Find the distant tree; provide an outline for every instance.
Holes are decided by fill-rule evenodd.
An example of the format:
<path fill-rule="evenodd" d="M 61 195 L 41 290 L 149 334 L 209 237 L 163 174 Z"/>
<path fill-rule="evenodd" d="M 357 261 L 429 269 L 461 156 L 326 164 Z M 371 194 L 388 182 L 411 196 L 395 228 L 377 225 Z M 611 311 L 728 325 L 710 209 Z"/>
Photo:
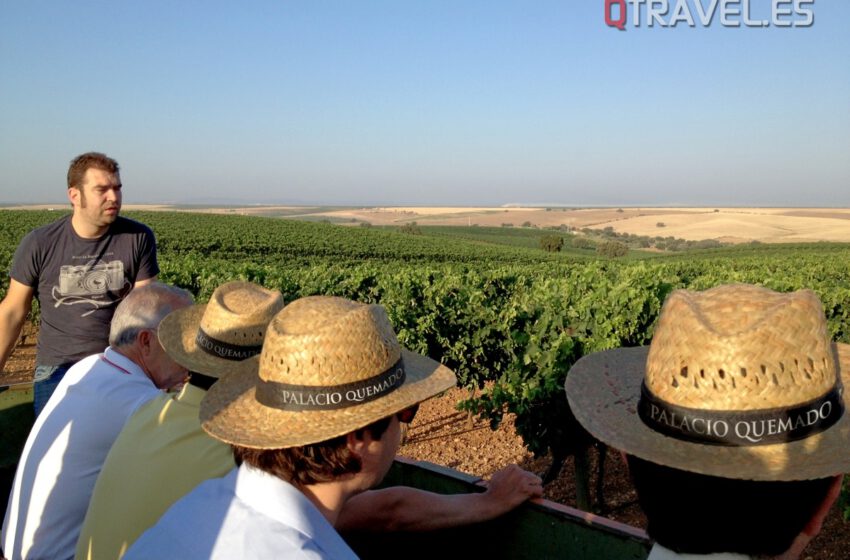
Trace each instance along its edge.
<path fill-rule="evenodd" d="M 618 241 L 606 241 L 597 246 L 596 251 L 601 255 L 611 258 L 615 258 L 625 256 L 628 252 L 628 246 Z"/>
<path fill-rule="evenodd" d="M 406 223 L 399 228 L 400 232 L 413 235 L 421 235 L 422 232 L 418 225 L 416 221 Z"/>
<path fill-rule="evenodd" d="M 625 211 L 621 208 L 617 208 L 616 212 L 618 213 L 622 213 Z"/>
<path fill-rule="evenodd" d="M 656 225 L 656 227 L 661 228 L 666 227 L 666 224 L 663 222 L 657 222 Z"/>
<path fill-rule="evenodd" d="M 372 225 L 371 223 L 367 221 L 364 221 L 359 224 L 360 227 L 372 227 Z"/>
<path fill-rule="evenodd" d="M 513 227 L 513 224 L 511 223 L 503 223 L 502 222 L 501 227 L 507 227 L 505 228 L 512 227 Z"/>
<path fill-rule="evenodd" d="M 574 236 L 571 242 L 572 247 L 578 249 L 593 249 L 597 246 L 593 241 L 583 236 Z"/>
<path fill-rule="evenodd" d="M 614 232 L 614 228 L 611 226 L 606 226 L 602 231 L 604 235 L 612 235 L 616 232 Z"/>
<path fill-rule="evenodd" d="M 522 227 L 533 227 L 533 226 L 532 222 L 528 221 L 524 221 L 526 222 L 523 222 Z"/>
<path fill-rule="evenodd" d="M 540 244 L 541 248 L 548 252 L 560 252 L 564 244 L 564 239 L 559 235 L 545 235 L 540 238 Z"/>

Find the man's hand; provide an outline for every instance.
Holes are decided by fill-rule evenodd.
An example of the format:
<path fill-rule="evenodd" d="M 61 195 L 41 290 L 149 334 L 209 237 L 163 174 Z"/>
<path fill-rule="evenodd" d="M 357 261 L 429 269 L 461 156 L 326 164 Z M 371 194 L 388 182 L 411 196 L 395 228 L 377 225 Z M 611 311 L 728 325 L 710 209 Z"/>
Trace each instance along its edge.
<path fill-rule="evenodd" d="M 11 354 L 19 337 L 22 326 L 30 310 L 34 293 L 34 289 L 11 278 L 6 296 L 0 303 L 0 372 L 4 369 L 6 361 Z"/>
<path fill-rule="evenodd" d="M 487 498 L 493 510 L 493 516 L 497 516 L 512 509 L 531 498 L 540 498 L 543 493 L 542 481 L 540 477 L 515 465 L 510 465 L 493 474 L 486 484 L 487 489 L 482 497 Z"/>

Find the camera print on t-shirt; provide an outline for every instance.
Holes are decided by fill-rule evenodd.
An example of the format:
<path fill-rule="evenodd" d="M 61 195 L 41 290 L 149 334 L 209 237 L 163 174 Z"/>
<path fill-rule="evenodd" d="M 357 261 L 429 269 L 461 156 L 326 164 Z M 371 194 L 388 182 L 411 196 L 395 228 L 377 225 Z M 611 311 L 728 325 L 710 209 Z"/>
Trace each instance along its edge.
<path fill-rule="evenodd" d="M 124 275 L 124 265 L 122 261 L 118 260 L 102 263 L 92 260 L 83 265 L 64 265 L 60 267 L 58 286 L 54 286 L 52 292 L 55 307 L 62 305 L 91 304 L 93 308 L 85 312 L 80 316 L 85 317 L 100 308 L 112 305 L 124 298 L 122 296 L 114 300 L 102 297 L 108 292 L 121 292 L 129 284 Z"/>

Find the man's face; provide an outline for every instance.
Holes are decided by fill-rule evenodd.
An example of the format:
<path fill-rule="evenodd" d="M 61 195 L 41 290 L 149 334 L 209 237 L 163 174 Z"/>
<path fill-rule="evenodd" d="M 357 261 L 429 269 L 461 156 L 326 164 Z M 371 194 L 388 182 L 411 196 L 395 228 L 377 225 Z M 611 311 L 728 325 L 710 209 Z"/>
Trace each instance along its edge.
<path fill-rule="evenodd" d="M 80 188 L 69 188 L 69 194 L 74 210 L 74 215 L 80 217 L 88 224 L 96 228 L 103 228 L 114 222 L 120 212 L 122 197 L 120 175 L 111 173 L 97 168 L 88 168 L 84 176 Z"/>
<path fill-rule="evenodd" d="M 380 478 L 376 484 L 381 482 L 388 472 L 399 449 L 401 442 L 401 425 L 398 417 L 394 415 L 390 425 L 381 441 L 384 443 L 383 455 L 381 459 L 383 468 L 380 474 Z"/>
<path fill-rule="evenodd" d="M 397 415 L 393 415 L 387 428 L 380 439 L 372 440 L 368 443 L 368 456 L 362 456 L 363 462 L 363 471 L 367 476 L 367 488 L 371 488 L 379 484 L 387 474 L 398 451 L 401 441 L 401 427 Z"/>

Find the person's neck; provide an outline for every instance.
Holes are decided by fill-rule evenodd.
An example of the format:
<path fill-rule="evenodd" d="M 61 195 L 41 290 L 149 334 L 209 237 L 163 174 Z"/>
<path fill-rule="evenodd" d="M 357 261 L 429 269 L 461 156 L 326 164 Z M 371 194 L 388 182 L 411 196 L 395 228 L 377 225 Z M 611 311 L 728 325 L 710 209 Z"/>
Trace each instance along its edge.
<path fill-rule="evenodd" d="M 76 234 L 80 237 L 86 239 L 96 239 L 103 236 L 109 230 L 109 225 L 101 226 L 96 226 L 86 222 L 78 213 L 73 213 L 71 220 L 71 224 Z"/>
<path fill-rule="evenodd" d="M 347 500 L 357 493 L 347 481 L 332 481 L 334 482 L 319 483 L 297 487 L 316 507 L 332 526 L 336 526 L 336 522 L 343 507 Z"/>

